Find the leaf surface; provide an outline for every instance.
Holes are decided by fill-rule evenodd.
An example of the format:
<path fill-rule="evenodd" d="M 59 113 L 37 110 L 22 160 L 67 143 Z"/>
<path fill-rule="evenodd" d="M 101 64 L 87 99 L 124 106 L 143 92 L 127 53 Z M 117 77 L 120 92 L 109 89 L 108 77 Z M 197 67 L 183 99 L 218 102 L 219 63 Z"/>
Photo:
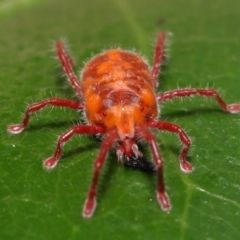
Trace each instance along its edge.
<path fill-rule="evenodd" d="M 158 31 L 171 31 L 173 35 L 170 48 L 170 62 L 164 67 L 160 78 L 159 91 L 164 91 L 187 87 L 214 87 L 221 90 L 227 103 L 240 102 L 240 54 L 239 1 L 235 0 L 204 1 L 176 0 L 163 1 L 111 0 L 93 1 L 80 0 L 50 0 L 26 5 L 7 12 L 0 10 L 0 28 L 1 42 L 0 46 L 1 118 L 0 205 L 1 239 L 140 239 L 239 239 L 240 189 L 240 141 L 240 115 L 232 115 L 221 111 L 215 101 L 196 97 L 189 100 L 175 100 L 171 103 L 165 103 L 161 108 L 161 119 L 177 123 L 186 130 L 193 140 L 193 149 L 188 159 L 195 166 L 195 172 L 187 175 L 180 171 L 178 161 L 181 144 L 176 136 L 163 133 L 156 133 L 165 162 L 164 172 L 167 189 L 172 205 L 172 210 L 168 213 L 161 212 L 155 197 L 156 178 L 137 171 L 126 170 L 118 164 L 114 151 L 109 155 L 102 173 L 99 186 L 97 210 L 92 218 L 86 220 L 81 217 L 81 211 L 92 178 L 93 164 L 99 150 L 100 142 L 86 136 L 76 137 L 64 146 L 64 157 L 55 169 L 50 172 L 42 170 L 42 161 L 53 154 L 57 137 L 79 121 L 79 114 L 66 109 L 47 108 L 37 114 L 33 114 L 28 129 L 19 135 L 9 135 L 6 131 L 8 124 L 20 122 L 26 105 L 52 96 L 67 98 L 74 98 L 74 93 L 65 78 L 61 77 L 52 49 L 55 41 L 61 38 L 67 38 L 76 61 L 76 73 L 83 67 L 83 62 L 104 48 L 120 46 L 126 49 L 135 49 L 143 54 L 152 62 L 154 40 Z M 147 158 L 151 161 L 151 155 L 146 151 Z"/>

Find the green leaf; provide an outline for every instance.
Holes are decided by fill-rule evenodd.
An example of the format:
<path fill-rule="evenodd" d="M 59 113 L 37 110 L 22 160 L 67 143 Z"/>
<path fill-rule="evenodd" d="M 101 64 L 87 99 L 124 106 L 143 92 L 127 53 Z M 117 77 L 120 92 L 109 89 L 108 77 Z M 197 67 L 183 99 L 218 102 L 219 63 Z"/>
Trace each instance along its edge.
<path fill-rule="evenodd" d="M 73 99 L 74 93 L 65 78 L 60 77 L 52 47 L 57 39 L 67 37 L 77 64 L 76 72 L 83 67 L 83 62 L 103 48 L 120 46 L 127 49 L 135 48 L 137 52 L 142 52 L 151 63 L 155 37 L 158 31 L 169 31 L 173 32 L 169 63 L 163 70 L 160 80 L 159 92 L 186 87 L 214 87 L 224 93 L 224 98 L 228 103 L 240 102 L 240 55 L 239 0 L 197 1 L 126 0 L 76 1 L 52 0 L 23 6 L 4 11 L 0 11 L 0 43 L 1 118 L 0 205 L 1 239 L 180 239 L 239 239 L 240 189 L 240 177 L 239 173 L 240 161 L 240 115 L 232 115 L 221 111 L 215 101 L 207 100 L 197 97 L 187 100 L 175 100 L 171 103 L 165 103 L 161 109 L 161 119 L 179 124 L 193 139 L 193 150 L 188 159 L 195 168 L 194 173 L 186 175 L 179 170 L 178 157 L 181 147 L 177 136 L 163 133 L 156 133 L 165 162 L 164 172 L 167 189 L 172 205 L 172 210 L 168 213 L 162 212 L 155 197 L 156 176 L 149 176 L 138 171 L 127 170 L 118 164 L 114 151 L 109 155 L 101 175 L 98 196 L 98 206 L 92 219 L 82 219 L 81 210 L 91 182 L 94 161 L 99 151 L 100 143 L 86 136 L 76 137 L 64 146 L 64 156 L 56 168 L 50 172 L 42 170 L 42 161 L 53 154 L 57 137 L 79 121 L 79 114 L 69 110 L 47 108 L 32 116 L 28 129 L 19 135 L 11 135 L 6 132 L 8 124 L 20 122 L 27 103 L 35 102 L 53 96 Z M 152 156 L 146 153 L 148 160 Z"/>

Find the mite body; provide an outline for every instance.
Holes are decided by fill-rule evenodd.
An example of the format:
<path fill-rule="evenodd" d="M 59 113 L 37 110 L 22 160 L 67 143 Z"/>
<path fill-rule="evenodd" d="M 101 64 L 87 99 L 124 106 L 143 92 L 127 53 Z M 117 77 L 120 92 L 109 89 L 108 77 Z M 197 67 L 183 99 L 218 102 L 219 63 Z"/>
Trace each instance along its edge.
<path fill-rule="evenodd" d="M 78 125 L 74 126 L 59 137 L 54 155 L 44 161 L 44 167 L 50 169 L 56 166 L 61 156 L 63 145 L 72 137 L 76 134 L 100 134 L 103 138 L 99 154 L 94 165 L 94 173 L 90 189 L 83 208 L 83 217 L 91 217 L 96 207 L 96 192 L 99 175 L 107 153 L 111 147 L 115 147 L 119 163 L 123 161 L 124 157 L 129 160 L 134 159 L 142 159 L 142 154 L 139 150 L 137 144 L 138 140 L 145 140 L 149 145 L 153 156 L 157 177 L 157 199 L 161 207 L 164 211 L 168 211 L 171 207 L 169 199 L 165 189 L 163 178 L 163 160 L 157 145 L 155 137 L 150 130 L 155 129 L 172 132 L 178 135 L 183 145 L 179 158 L 180 167 L 183 172 L 189 173 L 194 169 L 186 159 L 191 142 L 190 139 L 183 129 L 176 124 L 157 120 L 158 114 L 158 103 L 180 97 L 188 97 L 196 95 L 215 98 L 223 110 L 232 113 L 236 113 L 240 112 L 240 105 L 238 103 L 227 105 L 215 90 L 211 89 L 191 89 L 189 88 L 170 91 L 163 93 L 156 93 L 158 76 L 161 68 L 161 64 L 165 58 L 164 51 L 165 33 L 161 32 L 158 36 L 154 53 L 153 67 L 150 67 L 148 63 L 140 56 L 132 52 L 115 49 L 107 51 L 92 58 L 85 66 L 81 74 L 81 81 L 78 80 L 73 71 L 72 61 L 65 49 L 63 42 L 60 41 L 56 43 L 58 57 L 69 80 L 80 100 L 79 102 L 73 100 L 54 98 L 47 99 L 37 103 L 28 106 L 24 117 L 22 123 L 9 126 L 8 131 L 14 134 L 20 133 L 27 127 L 31 113 L 38 111 L 48 105 L 66 107 L 85 112 L 88 123 L 84 125 Z"/>
<path fill-rule="evenodd" d="M 131 145 L 129 151 L 129 139 L 136 139 L 139 134 L 135 131 L 135 127 L 143 125 L 146 121 L 157 118 L 157 106 L 154 83 L 151 74 L 150 70 L 146 62 L 140 57 L 133 53 L 120 50 L 112 50 L 105 52 L 91 60 L 84 69 L 82 75 L 82 87 L 87 117 L 91 125 L 105 126 L 108 129 L 114 129 L 117 131 L 119 139 L 126 155 L 131 155 Z"/>

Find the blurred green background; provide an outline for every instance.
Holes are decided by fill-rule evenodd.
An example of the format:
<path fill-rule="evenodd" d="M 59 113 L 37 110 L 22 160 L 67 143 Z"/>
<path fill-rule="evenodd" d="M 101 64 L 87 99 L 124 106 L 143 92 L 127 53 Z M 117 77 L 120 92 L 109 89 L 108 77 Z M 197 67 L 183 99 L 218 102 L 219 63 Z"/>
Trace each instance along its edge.
<path fill-rule="evenodd" d="M 42 169 L 42 161 L 53 154 L 57 137 L 79 121 L 79 114 L 67 109 L 47 108 L 32 117 L 28 129 L 19 135 L 10 135 L 5 131 L 9 124 L 19 122 L 27 104 L 53 96 L 65 98 L 74 98 L 74 93 L 65 78 L 60 77 L 53 49 L 55 41 L 61 38 L 67 39 L 77 64 L 76 71 L 79 73 L 86 60 L 103 49 L 119 46 L 128 49 L 134 49 L 143 54 L 152 63 L 153 48 L 156 35 L 158 31 L 169 31 L 173 33 L 171 40 L 169 64 L 163 69 L 159 86 L 159 91 L 188 87 L 214 87 L 221 92 L 228 103 L 240 102 L 240 27 L 239 0 L 220 0 L 216 1 L 194 0 L 150 0 L 77 0 L 21 1 L 0 1 L 0 85 L 0 110 L 1 114 L 0 129 L 0 220 L 1 224 L 0 239 L 140 239 L 239 239 L 240 189 L 240 115 L 232 115 L 221 111 L 215 101 L 196 97 L 189 100 L 175 100 L 171 103 L 165 103 L 161 109 L 161 119 L 177 123 L 185 129 L 194 141 L 189 160 L 195 167 L 195 172 L 187 175 L 180 171 L 178 161 L 181 144 L 176 136 L 163 133 L 156 134 L 165 162 L 165 180 L 173 211 L 166 213 L 162 212 L 155 198 L 156 176 L 149 176 L 138 171 L 127 170 L 118 164 L 115 153 L 109 154 L 99 185 L 98 202 L 97 210 L 91 219 L 83 219 L 80 214 L 92 178 L 93 164 L 99 150 L 100 143 L 86 136 L 76 137 L 65 146 L 63 159 L 53 171 L 49 172 Z M 151 154 L 146 150 L 146 157 L 151 160 Z"/>

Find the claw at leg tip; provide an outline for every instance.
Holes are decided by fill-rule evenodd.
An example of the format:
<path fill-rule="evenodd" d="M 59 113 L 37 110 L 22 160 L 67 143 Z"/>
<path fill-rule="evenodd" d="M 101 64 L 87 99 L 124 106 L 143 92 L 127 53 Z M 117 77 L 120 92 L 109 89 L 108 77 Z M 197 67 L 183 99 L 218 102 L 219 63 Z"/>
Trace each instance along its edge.
<path fill-rule="evenodd" d="M 234 104 L 229 104 L 227 107 L 227 111 L 231 112 L 229 113 L 235 114 L 240 113 L 240 104 L 236 103 L 232 103 Z"/>
<path fill-rule="evenodd" d="M 24 129 L 21 124 L 13 124 L 15 125 L 10 125 L 7 129 L 9 133 L 13 134 L 17 134 L 22 132 Z"/>
<path fill-rule="evenodd" d="M 87 198 L 84 205 L 82 213 L 82 216 L 85 218 L 91 218 L 96 208 L 97 202 L 96 203 L 96 198 Z"/>
<path fill-rule="evenodd" d="M 194 169 L 190 163 L 186 161 L 182 162 L 181 161 L 180 166 L 181 170 L 185 173 L 191 173 Z"/>
<path fill-rule="evenodd" d="M 157 199 L 160 206 L 162 210 L 166 212 L 171 210 L 171 205 L 169 199 L 169 198 L 166 192 L 159 193 L 158 191 L 157 195 Z"/>
<path fill-rule="evenodd" d="M 43 162 L 43 166 L 44 168 L 49 170 L 54 168 L 57 164 L 57 159 L 55 157 L 51 157 L 47 159 Z"/>

